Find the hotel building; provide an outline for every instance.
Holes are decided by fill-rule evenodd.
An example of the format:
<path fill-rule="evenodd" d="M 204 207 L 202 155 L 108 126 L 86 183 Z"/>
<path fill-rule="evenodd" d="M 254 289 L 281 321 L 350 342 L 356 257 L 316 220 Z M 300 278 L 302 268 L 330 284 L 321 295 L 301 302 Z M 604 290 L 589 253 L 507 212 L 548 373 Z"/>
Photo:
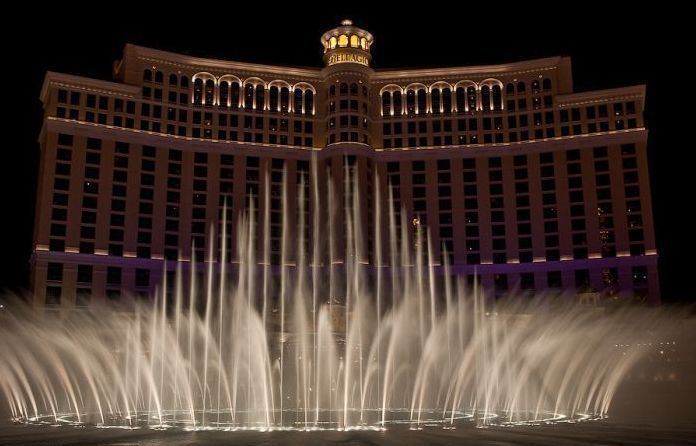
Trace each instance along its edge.
<path fill-rule="evenodd" d="M 324 68 L 298 68 L 198 58 L 127 44 L 111 82 L 49 71 L 40 94 L 44 109 L 31 278 L 35 306 L 65 309 L 149 294 L 161 283 L 163 272 L 203 257 L 211 226 L 219 233 L 223 208 L 227 210 L 230 249 L 234 253 L 237 218 L 252 206 L 257 223 L 268 217 L 270 231 L 257 231 L 257 246 L 270 243 L 271 264 L 294 260 L 295 253 L 281 258 L 282 220 L 294 228 L 298 213 L 283 214 L 280 198 L 286 190 L 288 206 L 297 208 L 299 184 L 305 184 L 307 216 L 312 209 L 308 183 L 317 182 L 324 201 L 329 177 L 339 197 L 349 183 L 360 189 L 366 263 L 374 263 L 376 204 L 387 210 L 390 198 L 409 234 L 419 225 L 428 228 L 432 241 L 432 258 L 436 264 L 450 263 L 454 275 L 479 276 L 481 285 L 495 293 L 555 289 L 631 297 L 655 303 L 660 301 L 643 109 L 645 85 L 574 93 L 570 57 L 555 57 L 496 65 L 447 68 L 371 69 L 370 47 L 375 43 L 371 34 L 347 21 L 320 37 L 324 52 Z M 339 246 L 334 260 L 341 261 L 344 254 Z M 355 183 L 343 181 L 349 172 Z"/>

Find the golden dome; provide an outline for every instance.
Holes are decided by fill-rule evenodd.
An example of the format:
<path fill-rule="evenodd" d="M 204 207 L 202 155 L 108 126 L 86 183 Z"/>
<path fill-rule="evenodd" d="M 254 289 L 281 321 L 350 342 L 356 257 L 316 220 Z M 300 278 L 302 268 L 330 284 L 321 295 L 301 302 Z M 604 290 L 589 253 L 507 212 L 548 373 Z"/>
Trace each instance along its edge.
<path fill-rule="evenodd" d="M 324 33 L 321 38 L 321 42 L 325 53 L 338 48 L 351 48 L 368 52 L 374 40 L 373 36 L 367 31 L 358 27 L 354 26 L 352 20 L 346 19 L 341 21 L 341 25 Z"/>

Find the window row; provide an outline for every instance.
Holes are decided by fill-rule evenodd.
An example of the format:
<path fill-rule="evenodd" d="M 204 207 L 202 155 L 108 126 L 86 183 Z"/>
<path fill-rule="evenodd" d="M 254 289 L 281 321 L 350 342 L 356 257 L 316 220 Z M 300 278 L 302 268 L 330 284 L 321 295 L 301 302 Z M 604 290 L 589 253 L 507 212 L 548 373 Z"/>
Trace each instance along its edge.
<path fill-rule="evenodd" d="M 197 73 L 193 78 L 192 101 L 194 105 L 217 106 L 231 108 L 242 108 L 252 110 L 267 110 L 275 112 L 313 115 L 315 113 L 314 98 L 317 92 L 312 85 L 302 82 L 292 85 L 283 81 L 274 81 L 267 83 L 259 78 L 249 78 L 242 82 L 239 78 L 229 75 L 218 78 L 208 73 Z"/>
<path fill-rule="evenodd" d="M 381 116 L 390 116 L 413 115 L 430 113 L 435 114 L 461 113 L 479 111 L 499 111 L 504 109 L 503 90 L 503 83 L 499 80 L 490 78 L 478 83 L 471 81 L 462 81 L 452 84 L 440 81 L 428 86 L 418 83 L 414 83 L 404 87 L 393 84 L 387 85 L 381 89 L 380 94 L 382 104 L 381 111 Z M 526 88 L 524 82 L 520 82 L 516 85 L 508 84 L 506 94 L 510 96 L 524 93 Z M 537 95 L 541 90 L 539 81 L 535 80 L 532 84 L 532 93 Z M 551 91 L 551 80 L 547 78 L 542 81 L 544 91 Z"/>

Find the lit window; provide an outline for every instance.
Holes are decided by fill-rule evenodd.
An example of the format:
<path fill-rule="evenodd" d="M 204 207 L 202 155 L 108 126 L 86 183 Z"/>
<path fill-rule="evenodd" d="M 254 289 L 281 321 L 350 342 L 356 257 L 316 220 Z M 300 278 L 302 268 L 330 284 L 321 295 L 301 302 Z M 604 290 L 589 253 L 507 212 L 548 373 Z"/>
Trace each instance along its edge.
<path fill-rule="evenodd" d="M 314 93 L 310 90 L 306 90 L 304 94 L 304 100 L 305 114 L 313 114 L 314 104 L 314 97 L 313 99 Z"/>
<path fill-rule="evenodd" d="M 193 94 L 194 100 L 194 104 L 199 104 L 199 106 L 202 102 L 203 92 L 203 83 L 202 79 L 199 78 L 194 81 L 194 90 Z"/>
<path fill-rule="evenodd" d="M 204 94 L 205 105 L 212 105 L 213 103 L 214 89 L 214 82 L 212 79 L 208 79 L 205 83 L 205 87 Z"/>
<path fill-rule="evenodd" d="M 224 81 L 220 83 L 219 90 L 219 105 L 223 107 L 228 106 L 229 92 L 229 83 L 225 81 Z"/>
<path fill-rule="evenodd" d="M 279 90 L 277 86 L 272 86 L 269 90 L 269 109 L 273 111 L 278 111 Z"/>
<path fill-rule="evenodd" d="M 389 92 L 384 92 L 382 95 L 382 115 L 387 116 L 391 115 L 391 93 Z"/>
<path fill-rule="evenodd" d="M 341 47 L 346 47 L 348 44 L 348 37 L 345 35 L 340 35 L 338 39 L 338 46 Z"/>

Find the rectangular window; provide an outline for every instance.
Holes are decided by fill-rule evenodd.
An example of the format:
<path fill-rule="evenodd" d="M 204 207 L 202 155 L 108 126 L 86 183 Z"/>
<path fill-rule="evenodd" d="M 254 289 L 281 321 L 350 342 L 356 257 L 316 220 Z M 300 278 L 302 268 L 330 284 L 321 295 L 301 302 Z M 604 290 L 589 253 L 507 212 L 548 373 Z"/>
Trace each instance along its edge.
<path fill-rule="evenodd" d="M 90 304 L 91 296 L 91 289 L 87 288 L 76 288 L 76 306 L 87 306 Z"/>
<path fill-rule="evenodd" d="M 61 303 L 62 288 L 58 286 L 47 286 L 46 289 L 45 301 L 46 305 L 60 305 Z"/>
<path fill-rule="evenodd" d="M 77 280 L 78 283 L 91 283 L 93 275 L 93 265 L 78 265 Z"/>
<path fill-rule="evenodd" d="M 63 281 L 63 264 L 59 263 L 51 263 L 53 262 L 47 264 L 47 280 L 52 281 Z"/>
<path fill-rule="evenodd" d="M 559 271 L 549 271 L 547 274 L 547 284 L 549 288 L 561 288 L 562 286 L 562 281 L 561 272 Z"/>
<path fill-rule="evenodd" d="M 136 269 L 136 286 L 141 287 L 149 287 L 150 283 L 150 270 L 148 269 Z"/>
<path fill-rule="evenodd" d="M 121 280 L 122 270 L 120 267 L 108 267 L 107 270 L 107 284 L 110 285 L 119 285 L 121 284 Z"/>

